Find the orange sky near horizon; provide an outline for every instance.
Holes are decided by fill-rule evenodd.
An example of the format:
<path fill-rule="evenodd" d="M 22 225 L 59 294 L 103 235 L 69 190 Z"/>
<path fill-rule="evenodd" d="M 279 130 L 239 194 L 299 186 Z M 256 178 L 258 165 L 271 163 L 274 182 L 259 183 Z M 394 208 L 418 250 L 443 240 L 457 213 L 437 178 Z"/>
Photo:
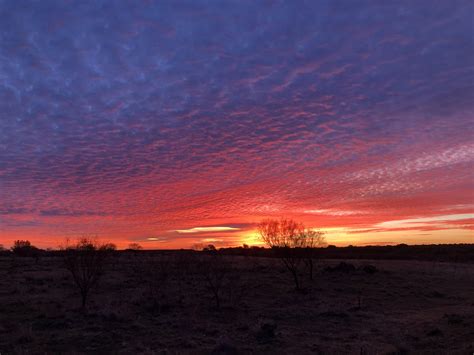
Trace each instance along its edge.
<path fill-rule="evenodd" d="M 27 239 L 40 248 L 55 248 L 66 239 L 90 234 L 123 248 L 137 241 L 145 248 L 189 248 L 196 244 L 227 246 L 257 243 L 255 227 L 264 218 L 290 218 L 326 232 L 327 243 L 337 245 L 457 243 L 474 243 L 474 34 L 472 30 L 473 1 L 362 1 L 341 3 L 337 1 L 192 1 L 188 3 L 159 1 L 86 2 L 73 0 L 49 2 L 37 1 L 25 6 L 14 0 L 0 3 L 0 244 L 10 247 L 15 239 Z"/>
<path fill-rule="evenodd" d="M 364 227 L 345 227 L 329 226 L 316 228 L 311 224 L 306 224 L 324 233 L 327 244 L 339 246 L 392 245 L 403 243 L 408 244 L 433 244 L 474 243 L 474 214 L 451 214 L 447 215 L 385 221 Z M 66 235 L 55 235 L 47 236 L 43 234 L 35 235 L 34 230 L 29 234 L 19 233 L 1 240 L 5 248 L 11 246 L 14 240 L 21 239 L 27 239 L 40 248 L 56 248 L 63 244 L 66 238 L 75 239 L 84 236 L 96 237 L 103 242 L 112 242 L 117 245 L 119 249 L 126 249 L 130 243 L 138 243 L 145 249 L 185 249 L 212 244 L 218 247 L 240 246 L 244 244 L 263 246 L 255 227 L 256 223 L 249 223 L 244 227 L 222 225 L 194 227 L 177 231 L 167 231 L 162 234 L 150 234 L 141 238 L 136 238 L 133 232 L 124 235 L 93 232 L 94 229 L 81 233 L 72 232 Z M 345 214 L 349 212 L 345 211 L 340 213 Z"/>

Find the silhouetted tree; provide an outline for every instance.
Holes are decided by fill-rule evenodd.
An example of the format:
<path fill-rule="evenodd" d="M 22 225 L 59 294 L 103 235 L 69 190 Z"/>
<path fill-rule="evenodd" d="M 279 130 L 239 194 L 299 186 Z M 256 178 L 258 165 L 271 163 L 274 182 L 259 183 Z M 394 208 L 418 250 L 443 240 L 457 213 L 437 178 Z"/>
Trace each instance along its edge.
<path fill-rule="evenodd" d="M 14 254 L 23 257 L 34 257 L 38 262 L 39 255 L 41 250 L 31 244 L 30 241 L 26 240 L 17 240 L 13 242 L 15 243 L 11 249 Z"/>
<path fill-rule="evenodd" d="M 231 270 L 231 266 L 228 260 L 224 257 L 216 252 L 206 255 L 202 255 L 199 261 L 198 268 L 199 272 L 203 275 L 207 288 L 212 294 L 215 301 L 216 308 L 219 309 L 221 305 L 221 296 L 222 290 Z"/>
<path fill-rule="evenodd" d="M 78 240 L 75 244 L 70 245 L 68 240 L 65 246 L 60 247 L 64 254 L 64 263 L 66 268 L 72 275 L 74 283 L 78 287 L 81 297 L 81 303 L 82 309 L 85 309 L 88 296 L 90 291 L 98 282 L 103 273 L 106 256 L 109 254 L 111 248 L 110 244 L 101 244 L 92 238 L 85 237 Z"/>
<path fill-rule="evenodd" d="M 190 282 L 195 281 L 194 277 L 196 273 L 196 254 L 192 252 L 181 250 L 174 255 L 173 262 L 173 276 L 177 284 L 178 291 L 177 300 L 179 305 L 183 305 L 186 297 L 185 285 Z"/>
<path fill-rule="evenodd" d="M 202 250 L 208 252 L 213 252 L 217 251 L 216 247 L 212 244 L 209 244 L 209 245 L 203 248 Z"/>
<path fill-rule="evenodd" d="M 133 251 L 138 251 L 143 249 L 141 245 L 137 243 L 131 243 L 129 244 L 127 249 Z"/>
<path fill-rule="evenodd" d="M 0 244 L 0 255 L 7 255 L 11 252 L 3 246 L 3 244 Z"/>
<path fill-rule="evenodd" d="M 322 247 L 326 245 L 325 236 L 324 238 L 324 233 L 320 231 L 316 231 L 308 229 L 304 229 L 303 233 L 304 233 L 305 244 L 304 257 L 304 262 L 308 268 L 310 280 L 313 280 L 313 276 L 314 262 L 317 256 L 317 250 Z"/>
<path fill-rule="evenodd" d="M 117 246 L 115 244 L 111 243 L 106 243 L 102 245 L 102 249 L 109 252 L 112 252 L 117 250 Z"/>
<path fill-rule="evenodd" d="M 145 283 L 148 297 L 151 300 L 152 312 L 161 312 L 165 300 L 166 300 L 170 277 L 172 269 L 171 260 L 169 256 L 160 254 L 158 255 L 144 256 L 140 258 L 137 257 L 134 264 L 135 274 L 138 279 Z"/>
<path fill-rule="evenodd" d="M 302 260 L 306 260 L 311 266 L 311 274 L 312 272 L 312 257 L 308 253 L 305 257 L 304 251 L 312 248 L 321 240 L 322 234 L 308 229 L 302 224 L 290 219 L 283 219 L 277 220 L 271 219 L 267 219 L 258 224 L 258 232 L 262 241 L 269 247 L 275 251 L 277 257 L 281 260 L 283 264 L 292 276 L 297 290 L 301 289 L 299 274 Z"/>

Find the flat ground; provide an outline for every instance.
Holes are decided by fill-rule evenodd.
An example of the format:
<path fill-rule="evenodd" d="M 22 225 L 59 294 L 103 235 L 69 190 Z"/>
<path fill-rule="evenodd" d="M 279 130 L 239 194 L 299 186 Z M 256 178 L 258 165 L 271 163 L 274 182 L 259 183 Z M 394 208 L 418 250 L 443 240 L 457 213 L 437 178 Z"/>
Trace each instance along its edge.
<path fill-rule="evenodd" d="M 474 265 L 407 261 L 346 261 L 358 267 L 371 263 L 379 270 L 373 274 L 359 269 L 352 271 L 326 271 L 326 267 L 336 265 L 341 261 L 321 261 L 317 263 L 314 280 L 310 281 L 306 272 L 301 274 L 304 292 L 295 291 L 290 275 L 275 258 L 225 257 L 232 265 L 232 270 L 224 275 L 220 310 L 216 308 L 212 293 L 208 290 L 202 266 L 194 256 L 190 262 L 166 264 L 165 278 L 154 260 L 162 257 L 137 255 L 125 254 L 109 258 L 105 271 L 96 288 L 92 290 L 86 311 L 81 310 L 79 294 L 60 257 L 44 257 L 37 262 L 31 258 L 0 257 L 0 353 L 141 353 L 331 353 L 383 354 L 410 353 L 474 353 Z M 155 300 L 151 297 L 150 290 L 154 290 Z M 149 275 L 146 270 L 155 270 Z"/>

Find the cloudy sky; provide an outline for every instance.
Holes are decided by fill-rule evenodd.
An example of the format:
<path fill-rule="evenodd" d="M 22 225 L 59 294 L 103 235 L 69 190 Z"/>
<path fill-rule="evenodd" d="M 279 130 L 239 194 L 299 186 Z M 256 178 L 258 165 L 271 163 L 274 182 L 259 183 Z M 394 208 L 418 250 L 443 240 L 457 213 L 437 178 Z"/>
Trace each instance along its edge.
<path fill-rule="evenodd" d="M 40 1 L 0 0 L 0 244 L 10 245 L 14 239 L 29 239 L 40 247 L 55 247 L 64 239 L 91 233 L 122 246 L 134 241 L 150 248 L 187 247 L 199 242 L 219 245 L 254 244 L 254 225 L 266 217 L 290 217 L 327 232 L 328 243 L 338 244 L 474 242 L 474 42 L 472 1 L 293 1 L 200 0 L 180 1 Z"/>

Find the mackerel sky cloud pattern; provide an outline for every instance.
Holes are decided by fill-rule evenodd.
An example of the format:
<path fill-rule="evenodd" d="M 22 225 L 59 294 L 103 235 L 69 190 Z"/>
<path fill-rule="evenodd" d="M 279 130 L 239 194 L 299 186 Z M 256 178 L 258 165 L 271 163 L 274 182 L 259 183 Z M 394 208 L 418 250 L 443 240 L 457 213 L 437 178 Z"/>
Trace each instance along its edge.
<path fill-rule="evenodd" d="M 472 1 L 109 1 L 40 1 L 0 0 L 0 243 L 9 244 L 16 238 L 29 239 L 41 246 L 57 246 L 63 238 L 92 233 L 121 245 L 137 241 L 148 247 L 184 247 L 207 240 L 216 240 L 223 245 L 254 241 L 252 231 L 261 218 L 287 216 L 326 230 L 329 241 L 338 244 L 362 244 L 374 242 L 473 242 L 474 198 L 474 45 Z M 467 218 L 436 218 L 451 215 Z M 423 223 L 407 223 L 420 218 Z"/>

